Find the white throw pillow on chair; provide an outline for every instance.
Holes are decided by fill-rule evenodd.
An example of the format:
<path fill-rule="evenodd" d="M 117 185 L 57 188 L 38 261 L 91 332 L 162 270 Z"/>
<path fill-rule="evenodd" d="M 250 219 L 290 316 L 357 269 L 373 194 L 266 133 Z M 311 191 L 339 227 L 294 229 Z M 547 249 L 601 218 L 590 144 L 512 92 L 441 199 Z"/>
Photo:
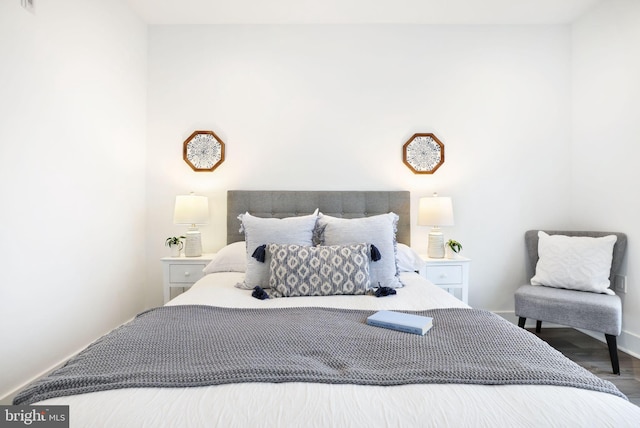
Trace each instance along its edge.
<path fill-rule="evenodd" d="M 617 240 L 616 235 L 609 235 L 602 237 L 584 237 L 560 235 L 551 235 L 539 230 L 538 254 L 539 258 L 537 263 L 535 275 L 531 280 L 531 284 L 599 293 L 615 294 L 610 288 L 609 278 L 613 254 L 613 247 Z"/>

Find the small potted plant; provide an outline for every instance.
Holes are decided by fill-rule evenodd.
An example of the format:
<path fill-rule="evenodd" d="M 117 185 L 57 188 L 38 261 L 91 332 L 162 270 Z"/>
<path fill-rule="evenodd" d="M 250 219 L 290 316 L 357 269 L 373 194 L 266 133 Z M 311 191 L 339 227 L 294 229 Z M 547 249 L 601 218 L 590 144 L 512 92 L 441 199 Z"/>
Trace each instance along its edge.
<path fill-rule="evenodd" d="M 454 258 L 459 254 L 462 249 L 462 245 L 458 241 L 451 239 L 450 239 L 446 242 L 445 247 L 446 258 L 450 259 Z"/>
<path fill-rule="evenodd" d="M 177 237 L 173 236 L 175 237 L 168 237 L 165 242 L 165 246 L 167 246 L 170 248 L 172 257 L 178 257 L 180 256 L 180 252 L 182 249 L 184 245 L 181 239 L 185 239 L 185 236 L 181 236 Z"/>

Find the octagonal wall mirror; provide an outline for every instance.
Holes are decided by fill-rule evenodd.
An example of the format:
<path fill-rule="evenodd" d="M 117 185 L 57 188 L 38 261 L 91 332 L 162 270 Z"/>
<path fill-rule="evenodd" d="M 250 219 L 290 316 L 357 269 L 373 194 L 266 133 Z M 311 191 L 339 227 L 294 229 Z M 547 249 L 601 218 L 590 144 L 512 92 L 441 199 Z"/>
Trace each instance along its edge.
<path fill-rule="evenodd" d="M 403 146 L 403 161 L 407 167 L 416 174 L 433 174 L 444 162 L 444 145 L 433 133 L 415 133 Z"/>
<path fill-rule="evenodd" d="M 224 161 L 225 155 L 225 143 L 212 131 L 195 131 L 183 142 L 183 158 L 188 165 L 195 171 L 213 171 Z"/>

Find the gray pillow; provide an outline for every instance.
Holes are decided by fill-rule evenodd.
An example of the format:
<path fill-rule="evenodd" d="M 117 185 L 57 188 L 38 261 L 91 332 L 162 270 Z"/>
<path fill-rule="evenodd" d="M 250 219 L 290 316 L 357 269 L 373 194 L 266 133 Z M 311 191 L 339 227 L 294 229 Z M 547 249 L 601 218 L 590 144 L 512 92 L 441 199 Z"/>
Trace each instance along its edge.
<path fill-rule="evenodd" d="M 270 275 L 269 283 L 271 288 L 268 293 L 272 297 L 317 296 L 338 295 L 361 295 L 366 293 L 370 285 L 369 268 L 369 246 L 364 243 L 357 244 L 324 246 L 305 246 L 289 244 L 271 244 L 267 246 L 267 253 L 270 257 L 270 263 L 269 267 Z"/>
<path fill-rule="evenodd" d="M 256 286 L 269 289 L 269 257 L 267 253 L 265 262 L 259 262 L 252 256 L 257 247 L 267 244 L 276 243 L 283 244 L 312 245 L 312 235 L 318 217 L 316 213 L 310 215 L 280 219 L 274 218 L 262 218 L 253 216 L 247 212 L 238 216 L 241 222 L 240 232 L 244 232 L 246 245 L 246 269 L 245 278 L 242 283 L 237 284 L 237 288 L 252 289 Z"/>
<path fill-rule="evenodd" d="M 397 224 L 399 216 L 391 211 L 390 213 L 361 218 L 349 219 L 338 218 L 320 214 L 317 223 L 317 227 L 314 233 L 320 245 L 340 245 L 364 242 L 375 245 L 381 254 L 381 260 L 370 263 L 370 273 L 371 287 L 375 288 L 380 286 L 398 288 L 403 286 L 399 279 L 396 257 L 397 257 L 396 240 Z"/>

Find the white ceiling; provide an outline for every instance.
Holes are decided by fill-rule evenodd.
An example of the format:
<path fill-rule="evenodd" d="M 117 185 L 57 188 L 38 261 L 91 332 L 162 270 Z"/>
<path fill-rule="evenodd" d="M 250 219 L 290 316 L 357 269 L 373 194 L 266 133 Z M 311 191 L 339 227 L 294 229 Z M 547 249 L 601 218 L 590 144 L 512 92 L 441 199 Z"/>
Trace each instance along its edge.
<path fill-rule="evenodd" d="M 607 0 L 127 0 L 133 9 L 149 24 L 334 24 L 351 23 L 356 24 L 379 23 L 414 24 L 568 24 L 597 4 Z"/>

